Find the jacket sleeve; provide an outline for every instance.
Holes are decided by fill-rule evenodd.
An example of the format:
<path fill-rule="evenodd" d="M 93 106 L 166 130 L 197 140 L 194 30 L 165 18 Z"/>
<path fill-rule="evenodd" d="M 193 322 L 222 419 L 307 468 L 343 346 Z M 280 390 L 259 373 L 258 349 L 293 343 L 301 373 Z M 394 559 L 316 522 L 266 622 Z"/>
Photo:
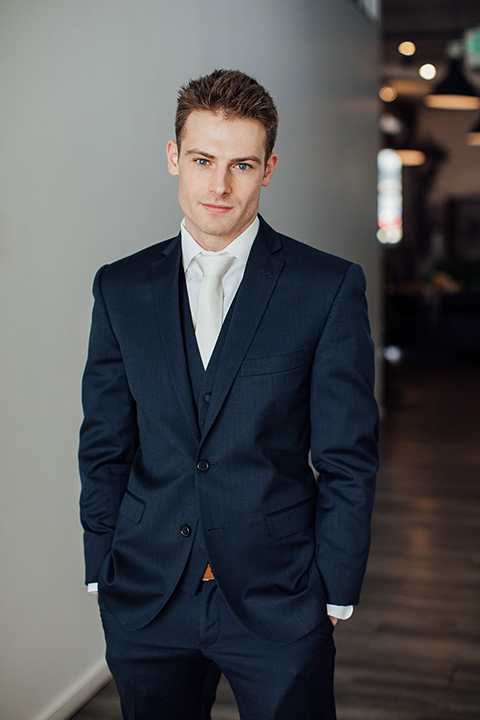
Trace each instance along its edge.
<path fill-rule="evenodd" d="M 327 592 L 327 603 L 341 605 L 357 605 L 365 571 L 370 541 L 370 525 L 378 460 L 377 442 L 378 436 L 378 411 L 374 396 L 374 350 L 370 332 L 365 294 L 365 277 L 359 265 L 350 265 L 337 292 L 316 350 L 312 372 L 311 397 L 311 451 L 313 464 L 319 474 L 319 489 L 316 519 L 317 561 Z"/>
<path fill-rule="evenodd" d="M 84 419 L 80 432 L 79 463 L 82 488 L 80 503 L 81 520 L 84 530 L 84 544 L 86 567 L 86 583 L 96 582 L 102 565 L 110 549 L 116 524 L 119 508 L 128 480 L 133 459 L 138 443 L 138 434 L 136 416 L 136 405 L 129 388 L 120 347 L 112 327 L 102 291 L 102 281 L 106 266 L 99 270 L 95 278 L 93 290 L 95 300 L 92 321 L 87 362 L 83 377 L 82 396 Z"/>

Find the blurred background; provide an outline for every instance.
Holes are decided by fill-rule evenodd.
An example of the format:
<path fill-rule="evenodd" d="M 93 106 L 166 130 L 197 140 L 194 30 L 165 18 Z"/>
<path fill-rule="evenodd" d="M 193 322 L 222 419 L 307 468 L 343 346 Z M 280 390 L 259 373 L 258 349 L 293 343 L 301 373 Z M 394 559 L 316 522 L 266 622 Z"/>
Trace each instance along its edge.
<path fill-rule="evenodd" d="M 49 720 L 119 718 L 118 702 L 105 665 L 103 639 L 95 601 L 83 587 L 82 535 L 78 518 L 77 440 L 81 421 L 80 382 L 86 355 L 92 301 L 90 288 L 98 266 L 177 234 L 181 218 L 174 180 L 167 174 L 164 151 L 172 130 L 178 86 L 217 67 L 239 68 L 255 77 L 271 91 L 280 112 L 279 163 L 272 186 L 264 190 L 260 211 L 275 228 L 300 240 L 360 263 L 366 271 L 372 332 L 377 348 L 377 395 L 383 414 L 382 459 L 371 556 L 362 601 L 352 620 L 336 629 L 338 717 L 344 720 L 477 720 L 480 715 L 480 457 L 479 453 L 480 251 L 480 5 L 478 0 L 258 0 L 177 0 L 174 5 L 157 0 L 0 0 L 0 335 L 2 343 L 0 425 L 0 577 L 0 716 L 6 720 Z M 214 716 L 219 720 L 238 717 L 227 685 L 223 683 Z"/>
<path fill-rule="evenodd" d="M 379 154 L 379 239 L 382 244 L 386 289 L 384 344 L 420 350 L 456 353 L 478 352 L 480 339 L 479 311 L 480 269 L 480 101 L 478 93 L 480 70 L 479 2 L 424 2 L 383 1 L 380 131 L 384 148 L 396 151 Z M 399 192 L 393 190 L 395 182 Z"/>

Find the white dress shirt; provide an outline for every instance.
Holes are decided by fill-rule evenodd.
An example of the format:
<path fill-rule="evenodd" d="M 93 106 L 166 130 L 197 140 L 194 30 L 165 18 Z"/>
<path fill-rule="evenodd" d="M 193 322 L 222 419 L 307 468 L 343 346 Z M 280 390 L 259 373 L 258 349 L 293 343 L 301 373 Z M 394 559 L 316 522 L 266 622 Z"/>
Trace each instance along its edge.
<path fill-rule="evenodd" d="M 181 226 L 182 259 L 190 307 L 194 327 L 195 329 L 198 313 L 198 304 L 201 284 L 203 276 L 195 257 L 200 254 L 209 255 L 216 255 L 227 251 L 234 259 L 222 279 L 224 298 L 222 322 L 224 320 L 242 280 L 248 258 L 259 227 L 259 220 L 257 216 L 249 227 L 223 250 L 218 252 L 208 251 L 202 248 L 188 231 L 183 220 Z"/>
<path fill-rule="evenodd" d="M 186 285 L 194 328 L 196 327 L 200 289 L 203 276 L 202 272 L 195 258 L 198 254 L 213 255 L 227 252 L 235 258 L 222 279 L 224 296 L 223 315 L 222 321 L 224 320 L 243 278 L 246 265 L 251 249 L 259 228 L 259 220 L 257 216 L 247 229 L 227 246 L 224 250 L 216 252 L 206 250 L 201 247 L 185 227 L 185 219 L 181 224 L 182 261 L 185 274 Z M 353 614 L 353 606 L 340 606 L 327 604 L 327 614 L 340 619 L 347 619 Z M 97 583 L 91 583 L 87 586 L 88 592 L 97 592 Z"/>

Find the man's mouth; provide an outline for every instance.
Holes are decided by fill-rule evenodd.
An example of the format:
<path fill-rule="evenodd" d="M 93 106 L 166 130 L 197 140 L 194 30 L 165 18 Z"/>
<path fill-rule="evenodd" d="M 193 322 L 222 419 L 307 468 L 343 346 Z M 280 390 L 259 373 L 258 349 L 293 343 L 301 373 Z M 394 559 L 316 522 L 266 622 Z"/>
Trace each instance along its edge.
<path fill-rule="evenodd" d="M 233 207 L 219 204 L 201 203 L 202 207 L 211 213 L 216 214 L 224 214 L 229 212 Z"/>

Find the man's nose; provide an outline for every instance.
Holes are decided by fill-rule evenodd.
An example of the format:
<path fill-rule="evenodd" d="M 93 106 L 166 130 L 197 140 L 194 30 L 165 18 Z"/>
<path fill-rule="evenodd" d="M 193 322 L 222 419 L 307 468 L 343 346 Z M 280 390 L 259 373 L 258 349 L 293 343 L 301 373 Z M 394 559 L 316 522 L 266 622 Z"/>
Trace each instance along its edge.
<path fill-rule="evenodd" d="M 211 180 L 210 187 L 211 192 L 218 196 L 221 196 L 230 193 L 230 181 L 229 172 L 227 168 L 223 168 L 217 167 L 214 171 L 211 176 Z"/>

